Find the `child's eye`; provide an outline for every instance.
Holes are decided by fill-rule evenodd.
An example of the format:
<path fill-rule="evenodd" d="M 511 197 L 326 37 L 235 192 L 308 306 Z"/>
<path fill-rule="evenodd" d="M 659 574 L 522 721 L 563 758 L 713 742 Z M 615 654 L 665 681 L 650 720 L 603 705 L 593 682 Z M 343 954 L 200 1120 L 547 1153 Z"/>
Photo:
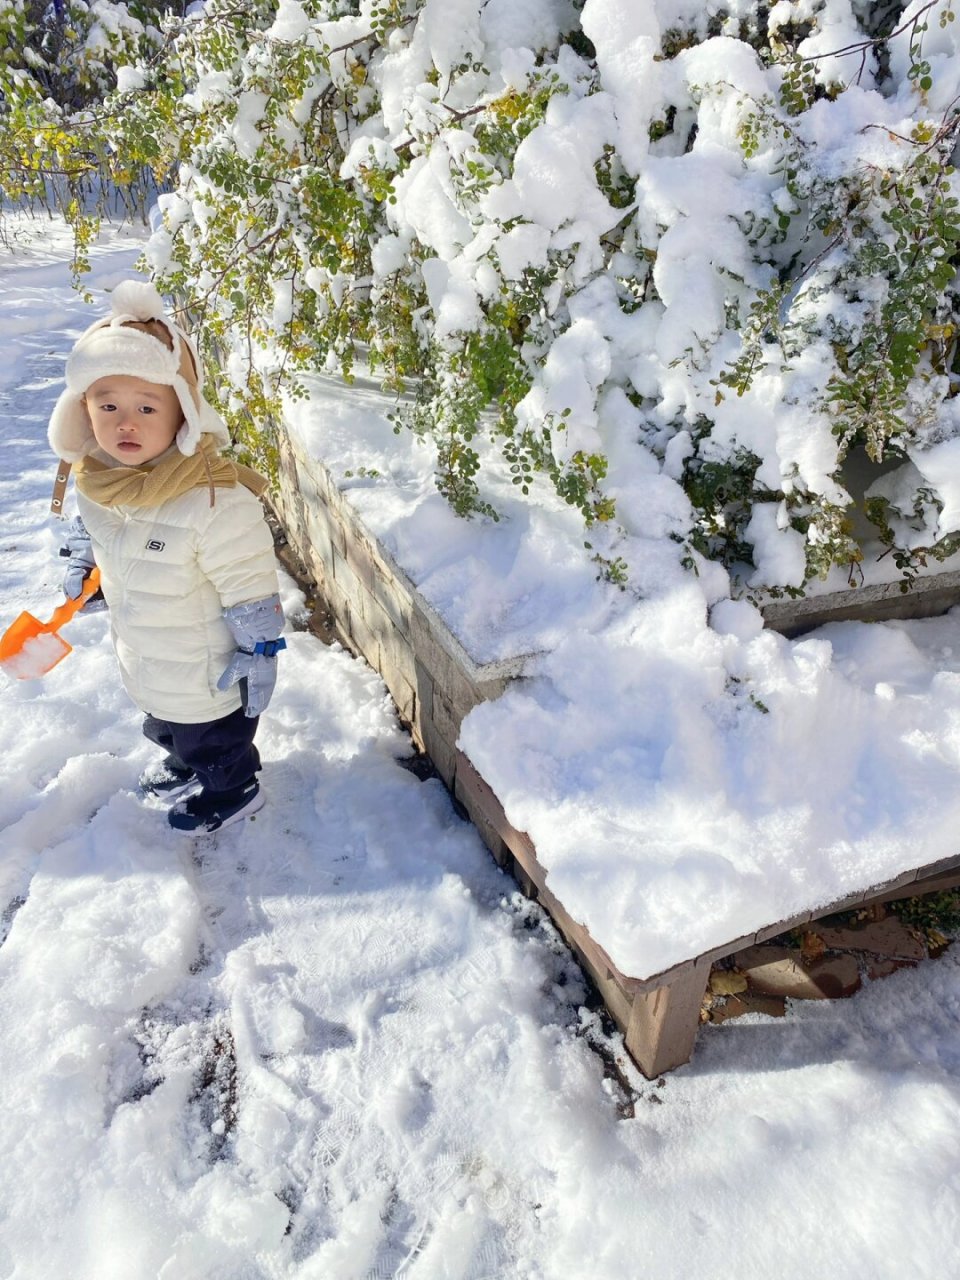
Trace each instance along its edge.
<path fill-rule="evenodd" d="M 141 408 L 141 412 L 148 415 L 155 413 L 155 407 L 147 405 L 143 405 Z"/>
<path fill-rule="evenodd" d="M 97 406 L 101 411 L 112 411 L 116 409 L 115 405 L 111 403 L 104 403 Z"/>

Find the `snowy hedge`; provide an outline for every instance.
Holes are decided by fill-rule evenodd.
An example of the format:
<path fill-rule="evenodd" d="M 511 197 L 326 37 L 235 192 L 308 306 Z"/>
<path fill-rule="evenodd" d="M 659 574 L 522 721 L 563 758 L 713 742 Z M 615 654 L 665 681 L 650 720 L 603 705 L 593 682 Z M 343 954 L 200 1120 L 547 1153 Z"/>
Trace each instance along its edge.
<path fill-rule="evenodd" d="M 608 575 L 620 578 L 619 528 L 644 522 L 621 501 L 633 468 L 658 468 L 686 491 L 688 514 L 670 529 L 695 568 L 701 554 L 737 567 L 750 586 L 797 592 L 836 565 L 853 573 L 863 554 L 864 516 L 905 575 L 960 546 L 960 459 L 956 287 L 960 218 L 952 159 L 960 126 L 960 28 L 948 0 L 904 4 L 843 0 L 726 0 L 213 0 L 171 24 L 159 52 L 126 68 L 111 100 L 122 152 L 180 166 L 177 190 L 162 199 L 166 229 L 154 239 L 149 259 L 164 286 L 189 298 L 220 380 L 224 405 L 249 449 L 269 463 L 272 447 L 261 426 L 299 370 L 371 368 L 390 389 L 414 393 L 398 406 L 397 423 L 433 440 L 439 486 L 460 513 L 497 516 L 484 491 L 484 467 L 507 467 L 523 492 L 547 481 L 583 514 Z M 867 481 L 851 493 L 852 463 Z"/>
<path fill-rule="evenodd" d="M 96 228 L 96 211 L 103 208 L 107 191 L 124 199 L 128 212 L 144 212 L 145 195 L 153 189 L 150 146 L 144 138 L 132 146 L 103 100 L 113 94 L 131 64 L 157 56 L 162 50 L 161 20 L 171 6 L 163 0 L 129 0 L 128 4 L 111 0 L 0 0 L 0 194 L 5 202 L 61 207 L 76 229 L 75 273 L 87 270 L 85 250 Z"/>

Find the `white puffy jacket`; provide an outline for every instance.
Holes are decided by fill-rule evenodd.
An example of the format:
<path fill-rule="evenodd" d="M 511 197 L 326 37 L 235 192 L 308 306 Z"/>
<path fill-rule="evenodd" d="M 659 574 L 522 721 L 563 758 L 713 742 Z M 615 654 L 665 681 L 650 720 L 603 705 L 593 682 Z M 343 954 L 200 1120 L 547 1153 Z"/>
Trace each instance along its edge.
<path fill-rule="evenodd" d="M 224 608 L 269 597 L 278 591 L 273 542 L 258 498 L 240 484 L 233 488 L 216 488 L 213 508 L 207 487 L 194 489 L 155 508 L 100 506 L 77 492 L 78 508 L 90 535 L 111 617 L 114 643 L 125 688 L 142 711 L 176 723 L 198 723 L 222 718 L 241 706 L 238 685 L 224 693 L 217 691 L 216 683 L 237 646 L 221 614 Z"/>

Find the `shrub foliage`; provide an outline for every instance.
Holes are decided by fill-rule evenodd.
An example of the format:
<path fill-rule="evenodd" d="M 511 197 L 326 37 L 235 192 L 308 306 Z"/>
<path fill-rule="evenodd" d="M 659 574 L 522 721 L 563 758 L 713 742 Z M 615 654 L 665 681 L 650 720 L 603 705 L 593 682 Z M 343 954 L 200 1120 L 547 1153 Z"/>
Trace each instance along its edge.
<path fill-rule="evenodd" d="M 247 452 L 272 467 L 279 393 L 297 394 L 303 373 L 371 371 L 399 397 L 395 425 L 433 442 L 438 487 L 461 515 L 499 516 L 483 484 L 486 466 L 502 468 L 524 495 L 545 481 L 597 531 L 618 529 L 610 433 L 628 431 L 683 486 L 689 502 L 688 551 L 740 567 L 755 585 L 794 591 L 865 554 L 850 517 L 856 501 L 906 578 L 957 544 L 923 460 L 959 433 L 956 292 L 960 218 L 954 169 L 960 114 L 950 85 L 959 46 L 951 4 L 807 0 L 795 6 L 738 5 L 738 15 L 691 3 L 686 27 L 654 28 L 636 83 L 650 83 L 642 126 L 590 0 L 542 0 L 528 45 L 507 50 L 485 4 L 457 5 L 458 23 L 442 25 L 442 0 L 210 0 L 185 12 L 142 2 L 0 0 L 0 181 L 7 199 L 58 200 L 78 230 L 78 272 L 91 228 L 90 194 L 114 184 L 135 207 L 148 177 L 163 186 L 164 229 L 153 237 L 147 257 L 162 287 L 182 300 L 196 325 L 223 410 Z M 580 214 L 544 211 L 530 185 L 571 136 Z M 844 468 L 856 452 L 881 474 L 900 461 L 914 479 L 851 494 Z M 683 268 L 709 306 L 676 287 Z M 719 186 L 688 198 L 713 173 Z"/>

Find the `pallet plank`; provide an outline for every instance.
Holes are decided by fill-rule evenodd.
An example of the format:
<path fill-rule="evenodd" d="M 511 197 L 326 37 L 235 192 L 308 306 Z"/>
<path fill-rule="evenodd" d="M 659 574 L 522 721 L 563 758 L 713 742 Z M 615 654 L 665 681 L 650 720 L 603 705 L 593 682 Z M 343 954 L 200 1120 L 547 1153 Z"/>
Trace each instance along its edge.
<path fill-rule="evenodd" d="M 709 975 L 709 965 L 692 965 L 680 973 L 669 983 L 649 992 L 639 993 L 634 997 L 630 1020 L 624 1037 L 627 1050 L 645 1076 L 654 1078 L 689 1061 L 692 1055 L 699 1025 L 700 1009 Z"/>

